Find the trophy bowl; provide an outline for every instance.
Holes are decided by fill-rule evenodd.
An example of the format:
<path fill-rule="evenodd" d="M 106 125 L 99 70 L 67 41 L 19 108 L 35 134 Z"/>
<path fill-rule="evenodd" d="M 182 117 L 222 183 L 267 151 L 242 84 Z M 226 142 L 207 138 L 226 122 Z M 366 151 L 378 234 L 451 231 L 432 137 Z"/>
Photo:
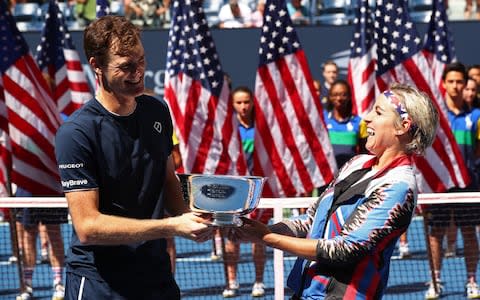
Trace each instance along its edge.
<path fill-rule="evenodd" d="M 192 174 L 178 174 L 182 187 L 184 199 L 188 204 L 191 210 L 196 212 L 211 213 L 213 217 L 212 226 L 224 226 L 237 227 L 243 225 L 240 217 L 253 211 L 258 205 L 266 177 L 250 176 L 216 175 Z"/>

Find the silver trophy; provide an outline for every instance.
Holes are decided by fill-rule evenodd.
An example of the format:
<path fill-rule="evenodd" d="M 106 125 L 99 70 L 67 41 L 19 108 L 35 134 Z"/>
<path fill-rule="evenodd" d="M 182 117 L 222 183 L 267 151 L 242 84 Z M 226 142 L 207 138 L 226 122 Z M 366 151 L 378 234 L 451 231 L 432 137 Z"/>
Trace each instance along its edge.
<path fill-rule="evenodd" d="M 239 217 L 247 214 L 253 211 L 257 206 L 259 202 L 266 177 L 249 176 L 211 175 L 195 174 L 178 174 L 181 182 L 184 198 L 192 211 L 209 213 L 213 214 L 212 226 L 241 226 L 242 222 Z"/>

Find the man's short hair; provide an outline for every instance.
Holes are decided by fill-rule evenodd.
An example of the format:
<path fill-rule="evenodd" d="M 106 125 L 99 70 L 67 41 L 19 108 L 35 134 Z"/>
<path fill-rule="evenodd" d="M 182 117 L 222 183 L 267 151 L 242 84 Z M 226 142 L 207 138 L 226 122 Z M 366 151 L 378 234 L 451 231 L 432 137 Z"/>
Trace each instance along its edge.
<path fill-rule="evenodd" d="M 107 15 L 96 20 L 87 26 L 84 32 L 84 49 L 87 60 L 94 56 L 100 66 L 104 66 L 108 63 L 109 59 L 108 55 L 109 51 L 112 47 L 115 54 L 122 56 L 127 56 L 130 50 L 140 42 L 141 42 L 140 33 L 140 29 L 133 24 L 123 16 L 117 16 Z"/>
<path fill-rule="evenodd" d="M 467 78 L 467 71 L 465 65 L 459 62 L 454 62 L 447 65 L 446 66 L 442 74 L 442 80 L 445 80 L 446 77 L 449 72 L 458 72 L 463 74 L 463 78 L 465 82 Z"/>
<path fill-rule="evenodd" d="M 473 64 L 475 65 L 470 65 L 467 70 L 468 72 L 472 69 L 480 69 L 480 64 Z"/>
<path fill-rule="evenodd" d="M 232 96 L 238 92 L 243 92 L 249 94 L 250 97 L 253 101 L 253 93 L 251 89 L 246 86 L 238 86 L 240 87 L 236 87 L 231 93 Z"/>
<path fill-rule="evenodd" d="M 336 63 L 332 60 L 329 60 L 325 61 L 322 65 L 322 70 L 324 71 L 326 66 L 329 65 L 331 65 L 335 66 L 336 69 L 338 69 L 338 67 Z"/>

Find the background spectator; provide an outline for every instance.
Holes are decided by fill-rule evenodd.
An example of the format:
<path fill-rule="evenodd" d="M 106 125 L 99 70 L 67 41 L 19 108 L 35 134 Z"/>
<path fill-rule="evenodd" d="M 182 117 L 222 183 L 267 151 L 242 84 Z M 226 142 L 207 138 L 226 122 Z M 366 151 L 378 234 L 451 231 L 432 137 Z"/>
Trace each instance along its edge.
<path fill-rule="evenodd" d="M 472 16 L 473 6 L 473 0 L 466 0 L 466 5 L 464 15 L 465 19 L 469 20 Z M 476 0 L 475 18 L 478 20 L 480 20 L 480 0 Z"/>
<path fill-rule="evenodd" d="M 323 83 L 321 91 L 321 97 L 326 99 L 322 99 L 322 103 L 327 103 L 328 101 L 328 96 L 331 86 L 336 79 L 337 81 L 338 75 L 338 67 L 336 63 L 332 60 L 328 60 L 323 64 L 322 69 Z"/>
<path fill-rule="evenodd" d="M 250 27 L 252 26 L 251 19 L 251 15 L 252 13 L 250 8 L 246 5 L 237 1 L 239 0 L 229 0 L 229 2 L 221 7 L 219 14 L 219 28 L 235 28 Z"/>
<path fill-rule="evenodd" d="M 232 91 L 232 104 L 236 113 L 236 116 L 239 122 L 239 130 L 246 161 L 249 171 L 253 171 L 254 132 L 254 112 L 253 93 L 248 87 L 239 87 Z M 240 247 L 239 243 L 227 239 L 224 257 L 224 261 L 227 271 L 228 285 L 223 292 L 223 297 L 227 298 L 236 296 L 239 285 L 237 281 L 237 267 Z M 265 251 L 265 246 L 261 243 L 252 243 L 252 249 L 255 268 L 255 280 L 251 294 L 254 297 L 262 297 L 265 293 L 263 280 L 265 263 L 266 258 Z M 250 214 L 250 218 L 254 219 L 263 223 L 266 225 L 272 216 L 271 210 L 265 209 L 257 209 Z"/>
<path fill-rule="evenodd" d="M 81 28 L 86 26 L 96 19 L 96 0 L 77 0 L 74 9 L 74 15 L 76 19 L 78 24 Z"/>
<path fill-rule="evenodd" d="M 309 18 L 310 14 L 308 8 L 303 5 L 302 4 L 301 0 L 290 0 L 287 4 L 287 9 L 291 18 L 292 22 L 295 24 L 304 25 L 309 24 Z"/>
<path fill-rule="evenodd" d="M 256 8 L 256 10 L 252 13 L 251 18 L 252 26 L 255 27 L 261 27 L 263 24 L 263 17 L 265 6 L 265 0 L 258 0 Z"/>
<path fill-rule="evenodd" d="M 336 80 L 331 86 L 328 96 L 328 100 L 327 109 L 324 113 L 324 119 L 326 124 L 338 167 L 339 169 L 350 159 L 357 154 L 362 153 L 366 153 L 365 143 L 368 136 L 365 123 L 359 116 L 352 114 L 352 107 L 351 90 L 349 84 L 344 80 Z"/>
<path fill-rule="evenodd" d="M 60 224 L 68 222 L 67 213 L 67 209 L 61 208 L 54 209 L 32 208 L 24 208 L 19 216 L 22 227 L 21 234 L 23 249 L 23 277 L 25 284 L 25 289 L 17 298 L 17 300 L 28 300 L 33 299 L 33 276 L 36 263 L 37 251 L 36 244 L 39 228 L 41 223 L 45 225 L 46 231 L 42 233 L 48 235 L 44 238 L 50 242 L 49 252 L 53 279 L 53 291 L 52 300 L 63 300 L 64 296 L 63 274 L 64 260 L 65 254 L 63 240 L 60 228 Z M 20 188 L 17 188 L 16 197 L 31 197 L 32 194 Z"/>
<path fill-rule="evenodd" d="M 469 108 L 469 109 L 478 108 L 480 107 L 480 105 L 478 97 L 477 98 L 478 85 L 476 81 L 472 78 L 470 76 L 467 80 L 465 87 L 463 90 L 463 97 L 465 101 Z"/>
<path fill-rule="evenodd" d="M 125 16 L 130 20 L 137 26 L 151 27 L 155 27 L 162 26 L 160 27 L 168 26 L 170 19 L 170 12 L 169 10 L 170 0 L 157 1 L 153 0 L 125 0 Z"/>
<path fill-rule="evenodd" d="M 477 85 L 477 98 L 479 98 L 480 100 L 480 65 L 476 64 L 477 65 L 473 65 L 468 68 L 468 77 L 470 77 L 474 79 L 476 81 Z"/>

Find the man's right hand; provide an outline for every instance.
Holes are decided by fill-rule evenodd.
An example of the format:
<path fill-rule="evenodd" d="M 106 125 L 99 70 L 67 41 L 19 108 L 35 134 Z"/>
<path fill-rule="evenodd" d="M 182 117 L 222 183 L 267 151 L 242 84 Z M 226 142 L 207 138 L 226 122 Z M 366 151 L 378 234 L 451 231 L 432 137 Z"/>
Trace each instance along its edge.
<path fill-rule="evenodd" d="M 176 235 L 198 242 L 203 242 L 208 240 L 212 238 L 214 231 L 215 227 L 210 226 L 211 220 L 211 215 L 207 214 L 201 214 L 192 212 L 188 212 L 176 217 L 171 217 L 174 224 L 175 235 Z"/>

